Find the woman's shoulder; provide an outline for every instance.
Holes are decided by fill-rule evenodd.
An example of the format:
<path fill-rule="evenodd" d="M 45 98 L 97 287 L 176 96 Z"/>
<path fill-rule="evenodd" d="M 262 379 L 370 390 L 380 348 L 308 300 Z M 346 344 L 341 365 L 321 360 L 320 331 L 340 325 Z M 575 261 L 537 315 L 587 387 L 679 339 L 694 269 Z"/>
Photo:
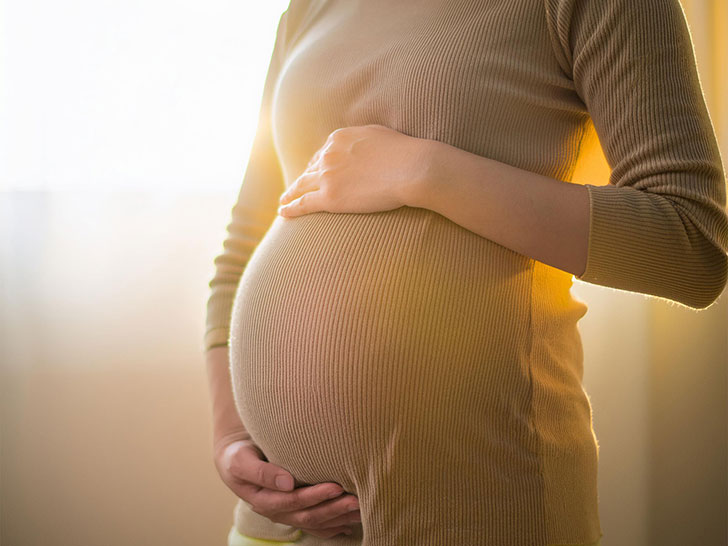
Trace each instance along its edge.
<path fill-rule="evenodd" d="M 303 30 L 318 13 L 322 11 L 326 4 L 326 0 L 290 0 L 288 5 L 282 16 L 283 22 L 284 42 L 289 49 Z"/>

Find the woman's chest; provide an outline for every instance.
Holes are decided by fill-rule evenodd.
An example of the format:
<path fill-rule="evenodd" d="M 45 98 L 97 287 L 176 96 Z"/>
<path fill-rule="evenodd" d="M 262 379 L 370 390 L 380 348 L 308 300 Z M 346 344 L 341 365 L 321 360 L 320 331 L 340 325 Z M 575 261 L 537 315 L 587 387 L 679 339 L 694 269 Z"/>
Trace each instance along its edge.
<path fill-rule="evenodd" d="M 438 140 L 478 154 L 514 164 L 513 142 L 533 140 L 539 134 L 533 126 L 557 118 L 549 130 L 570 132 L 584 120 L 584 107 L 553 56 L 542 0 L 418 1 L 389 2 L 373 0 L 309 2 L 305 7 L 292 4 L 292 8 L 301 10 L 290 38 L 273 98 L 273 118 L 275 139 L 287 176 L 295 176 L 331 132 L 338 127 L 379 123 L 415 137 Z M 545 147 L 554 142 L 554 133 L 543 139 Z M 523 168 L 539 167 L 525 160 Z"/>

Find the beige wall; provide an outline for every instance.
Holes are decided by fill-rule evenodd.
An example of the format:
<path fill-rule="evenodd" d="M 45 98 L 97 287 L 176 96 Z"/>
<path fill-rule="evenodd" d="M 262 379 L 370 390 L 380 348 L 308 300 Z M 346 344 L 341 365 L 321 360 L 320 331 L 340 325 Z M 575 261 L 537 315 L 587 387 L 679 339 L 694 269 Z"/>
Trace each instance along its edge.
<path fill-rule="evenodd" d="M 200 347 L 206 281 L 224 228 L 230 196 L 107 195 L 30 193 L 0 196 L 0 231 L 5 238 L 1 257 L 2 318 L 0 400 L 2 415 L 2 438 L 0 474 L 2 546 L 37 546 L 224 545 L 234 499 L 219 479 L 212 464 L 206 386 Z"/>

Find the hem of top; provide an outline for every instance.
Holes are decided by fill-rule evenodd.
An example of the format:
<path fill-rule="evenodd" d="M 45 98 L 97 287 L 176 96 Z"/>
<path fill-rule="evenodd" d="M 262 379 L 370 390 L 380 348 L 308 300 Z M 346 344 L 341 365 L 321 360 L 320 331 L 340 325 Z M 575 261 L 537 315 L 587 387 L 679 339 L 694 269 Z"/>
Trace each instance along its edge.
<path fill-rule="evenodd" d="M 300 529 L 298 535 L 294 540 L 281 540 L 265 539 L 251 536 L 241 533 L 233 523 L 228 533 L 227 542 L 227 546 L 286 546 L 295 545 L 303 535 L 303 533 Z"/>

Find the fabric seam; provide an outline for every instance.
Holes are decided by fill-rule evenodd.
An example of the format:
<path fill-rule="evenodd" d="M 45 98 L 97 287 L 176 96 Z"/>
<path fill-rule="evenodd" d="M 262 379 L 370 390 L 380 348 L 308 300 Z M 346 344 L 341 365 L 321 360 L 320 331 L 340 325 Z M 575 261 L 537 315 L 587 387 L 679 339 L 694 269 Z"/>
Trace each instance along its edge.
<path fill-rule="evenodd" d="M 527 351 L 529 382 L 529 425 L 536 439 L 536 455 L 538 459 L 538 472 L 541 483 L 540 496 L 540 503 L 542 512 L 541 517 L 544 524 L 544 531 L 547 531 L 546 526 L 546 514 L 545 483 L 543 463 L 543 443 L 541 438 L 541 434 L 537 426 L 534 416 L 534 402 L 535 394 L 533 372 L 534 336 L 534 285 L 536 278 L 538 265 L 535 260 L 531 259 L 531 279 L 529 285 L 529 311 L 528 334 L 528 351 Z"/>

